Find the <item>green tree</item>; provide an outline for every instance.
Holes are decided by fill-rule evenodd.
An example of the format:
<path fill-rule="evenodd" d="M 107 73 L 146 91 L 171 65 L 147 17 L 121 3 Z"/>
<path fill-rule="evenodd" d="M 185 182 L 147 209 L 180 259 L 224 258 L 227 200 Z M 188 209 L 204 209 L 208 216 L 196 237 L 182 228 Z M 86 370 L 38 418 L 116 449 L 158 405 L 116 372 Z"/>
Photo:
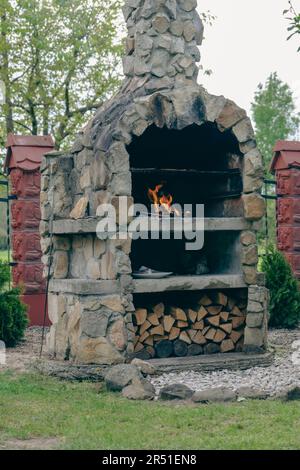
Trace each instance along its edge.
<path fill-rule="evenodd" d="M 118 87 L 121 73 L 120 62 L 122 51 L 122 25 L 120 21 L 121 0 L 1 0 L 0 7 L 0 78 L 5 86 L 6 101 L 1 110 L 0 121 L 0 142 L 2 146 L 8 132 L 39 134 L 52 134 L 55 138 L 57 147 L 66 146 L 80 127 L 86 122 L 89 117 Z"/>
<path fill-rule="evenodd" d="M 282 140 L 295 137 L 300 121 L 294 101 L 293 94 L 288 84 L 281 81 L 276 72 L 269 76 L 265 84 L 259 84 L 257 91 L 256 91 L 252 105 L 252 111 L 255 127 L 257 143 L 263 155 L 266 171 L 268 172 L 273 153 L 273 148 L 277 140 Z"/>
<path fill-rule="evenodd" d="M 289 21 L 289 28 L 288 26 L 289 35 L 287 39 L 289 40 L 296 35 L 300 35 L 300 15 L 299 11 L 298 14 L 295 9 L 291 0 L 289 2 L 289 8 L 285 10 L 284 11 L 283 13 Z M 298 48 L 298 52 L 300 52 L 300 45 Z"/>
<path fill-rule="evenodd" d="M 277 140 L 282 140 L 295 137 L 300 122 L 299 115 L 296 111 L 293 94 L 288 84 L 281 81 L 276 72 L 270 75 L 265 84 L 259 84 L 257 91 L 256 91 L 252 105 L 252 113 L 255 126 L 255 131 L 257 143 L 259 148 L 262 153 L 264 161 L 266 176 L 270 176 L 270 165 L 273 154 L 273 149 Z M 267 204 L 267 212 L 268 238 L 267 242 L 276 243 L 276 205 L 274 201 L 268 199 Z M 265 237 L 265 228 L 259 233 L 261 242 Z M 273 193 L 275 188 L 269 188 L 269 195 Z"/>

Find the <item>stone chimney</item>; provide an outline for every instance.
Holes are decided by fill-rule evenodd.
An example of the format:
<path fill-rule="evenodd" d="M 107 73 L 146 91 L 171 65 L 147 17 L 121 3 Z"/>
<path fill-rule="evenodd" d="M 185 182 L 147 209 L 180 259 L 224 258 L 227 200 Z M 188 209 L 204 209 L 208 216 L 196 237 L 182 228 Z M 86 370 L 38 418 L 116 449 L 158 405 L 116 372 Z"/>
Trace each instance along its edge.
<path fill-rule="evenodd" d="M 147 82 L 147 89 L 151 90 L 159 88 L 187 85 L 197 81 L 198 71 L 198 64 L 200 60 L 200 53 L 197 46 L 201 45 L 203 37 L 203 24 L 196 10 L 197 0 L 126 0 L 123 10 L 125 19 L 127 23 L 128 35 L 126 42 L 126 48 L 127 54 L 123 61 L 125 75 L 130 78 L 135 77 L 144 77 Z"/>

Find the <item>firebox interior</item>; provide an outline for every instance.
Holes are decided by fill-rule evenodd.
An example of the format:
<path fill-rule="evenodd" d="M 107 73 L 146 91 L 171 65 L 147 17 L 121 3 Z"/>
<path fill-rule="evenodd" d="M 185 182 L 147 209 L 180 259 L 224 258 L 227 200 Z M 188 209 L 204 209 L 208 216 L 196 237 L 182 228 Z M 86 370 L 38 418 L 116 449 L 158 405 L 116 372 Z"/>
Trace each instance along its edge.
<path fill-rule="evenodd" d="M 159 128 L 154 125 L 150 126 L 141 137 L 136 137 L 128 147 L 132 177 L 133 196 L 135 203 L 145 204 L 149 210 L 152 202 L 149 197 L 149 189 L 153 190 L 158 185 L 163 186 L 159 193 L 171 199 L 173 204 L 192 204 L 192 214 L 196 217 L 195 204 L 204 204 L 204 217 L 233 217 L 242 215 L 240 198 L 243 189 L 242 185 L 240 152 L 235 138 L 231 132 L 220 132 L 214 123 L 206 123 L 201 126 L 193 125 L 181 130 L 172 130 L 165 128 Z M 237 232 L 211 232 L 205 235 L 204 248 L 200 251 L 186 251 L 185 246 L 186 240 L 176 240 L 171 236 L 170 240 L 139 239 L 133 242 L 131 256 L 132 266 L 134 271 L 143 266 L 162 271 L 171 271 L 179 275 L 198 275 L 210 273 L 240 273 L 240 259 Z"/>
<path fill-rule="evenodd" d="M 240 152 L 235 138 L 231 132 L 220 132 L 214 124 L 206 123 L 201 126 L 191 125 L 182 130 L 172 130 L 165 128 L 159 128 L 154 125 L 150 126 L 141 137 L 136 137 L 128 147 L 132 177 L 133 196 L 136 203 L 140 203 L 150 206 L 151 202 L 148 196 L 148 189 L 154 189 L 157 184 L 163 184 L 163 192 L 172 195 L 173 204 L 205 204 L 205 215 L 209 217 L 222 217 L 224 212 L 224 201 L 240 198 L 243 189 L 241 171 Z M 235 212 L 232 216 L 239 216 Z"/>

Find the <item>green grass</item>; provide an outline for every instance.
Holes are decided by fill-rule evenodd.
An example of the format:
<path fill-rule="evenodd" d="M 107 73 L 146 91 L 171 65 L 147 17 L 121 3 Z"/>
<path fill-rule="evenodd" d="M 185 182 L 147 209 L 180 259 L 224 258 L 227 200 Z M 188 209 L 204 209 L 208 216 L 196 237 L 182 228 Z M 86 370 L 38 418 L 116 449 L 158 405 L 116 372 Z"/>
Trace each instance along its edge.
<path fill-rule="evenodd" d="M 8 261 L 8 257 L 7 250 L 0 250 L 0 261 L 6 262 Z"/>
<path fill-rule="evenodd" d="M 122 398 L 117 394 L 109 394 L 98 389 L 97 385 L 86 383 L 69 383 L 34 375 L 18 375 L 11 372 L 1 372 L 0 377 L 0 445 L 11 439 L 47 438 L 59 438 L 63 449 L 300 449 L 300 411 L 299 402 L 282 403 L 278 401 L 250 401 L 226 405 L 179 405 L 151 402 L 132 402 Z"/>

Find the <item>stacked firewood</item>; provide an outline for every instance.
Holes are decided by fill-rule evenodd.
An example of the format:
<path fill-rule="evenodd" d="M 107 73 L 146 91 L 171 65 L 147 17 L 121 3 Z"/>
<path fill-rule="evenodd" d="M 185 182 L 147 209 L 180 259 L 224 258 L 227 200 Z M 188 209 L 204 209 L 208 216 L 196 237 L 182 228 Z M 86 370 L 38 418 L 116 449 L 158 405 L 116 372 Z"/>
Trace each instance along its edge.
<path fill-rule="evenodd" d="M 207 354 L 221 352 L 242 351 L 246 314 L 246 299 L 235 299 L 221 292 L 216 293 L 202 296 L 198 303 L 191 308 L 182 308 L 174 306 L 169 307 L 162 303 L 146 308 L 138 308 L 135 312 L 134 318 L 135 338 L 134 346 L 136 354 L 144 352 L 150 357 L 163 357 Z"/>

